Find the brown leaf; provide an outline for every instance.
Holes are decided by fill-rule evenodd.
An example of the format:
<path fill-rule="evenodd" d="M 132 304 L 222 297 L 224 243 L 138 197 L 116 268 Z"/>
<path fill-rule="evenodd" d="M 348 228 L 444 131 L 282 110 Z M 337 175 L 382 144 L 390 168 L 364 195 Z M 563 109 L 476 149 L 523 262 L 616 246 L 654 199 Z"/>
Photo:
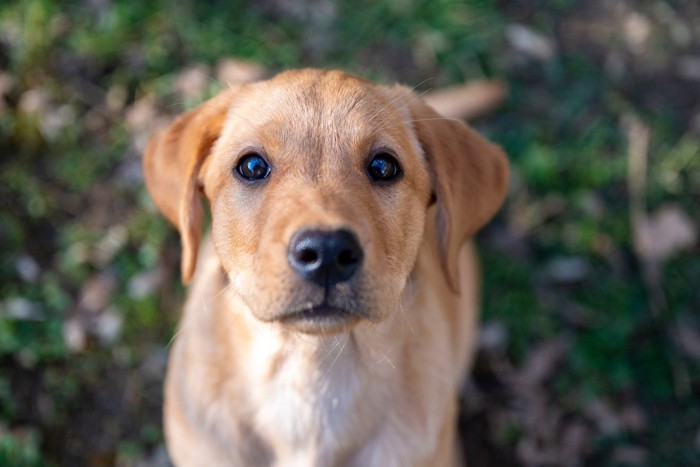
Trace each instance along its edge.
<path fill-rule="evenodd" d="M 563 359 L 571 346 L 571 340 L 565 336 L 560 336 L 538 345 L 529 355 L 518 375 L 518 383 L 515 385 L 528 389 L 534 388 L 540 386 L 549 378 L 553 375 L 558 365 Z"/>
<path fill-rule="evenodd" d="M 646 219 L 642 219 L 637 222 L 634 231 L 638 254 L 653 261 L 662 262 L 672 257 L 678 253 L 693 246 L 697 240 L 698 228 L 694 221 L 683 211 L 679 205 L 670 203 L 662 206 Z"/>
<path fill-rule="evenodd" d="M 135 102 L 126 110 L 125 121 L 127 129 L 132 132 L 137 131 L 143 131 L 143 127 L 148 127 L 153 120 L 157 117 L 158 113 L 156 106 L 155 99 L 152 94 L 148 94 Z"/>
<path fill-rule="evenodd" d="M 87 341 L 87 330 L 84 321 L 78 318 L 78 316 L 73 316 L 64 322 L 62 331 L 65 344 L 71 350 L 75 352 L 83 350 L 85 348 Z"/>
<path fill-rule="evenodd" d="M 126 109 L 125 118 L 126 126 L 130 134 L 133 145 L 138 152 L 142 152 L 146 146 L 155 129 L 165 126 L 171 119 L 171 117 L 162 113 L 157 106 L 155 98 L 152 94 L 148 94 L 139 99 Z"/>
<path fill-rule="evenodd" d="M 190 100 L 198 98 L 203 94 L 210 79 L 210 70 L 208 66 L 204 64 L 197 64 L 184 69 L 178 73 L 173 84 L 173 88 L 184 100 Z"/>
<path fill-rule="evenodd" d="M 116 287 L 116 277 L 112 274 L 108 272 L 104 272 L 94 276 L 87 280 L 81 292 L 80 298 L 78 302 L 79 309 L 84 312 L 95 313 L 103 310 L 109 303 Z"/>
<path fill-rule="evenodd" d="M 542 61 L 547 61 L 554 57 L 556 51 L 556 47 L 554 43 L 550 38 L 539 32 L 527 26 L 520 24 L 512 24 L 506 27 L 506 38 L 512 47 L 524 55 L 530 58 Z"/>
<path fill-rule="evenodd" d="M 686 322 L 681 321 L 675 325 L 672 331 L 672 335 L 675 342 L 682 351 L 690 357 L 700 361 L 700 331 L 691 323 L 686 321 Z"/>
<path fill-rule="evenodd" d="M 573 284 L 581 282 L 588 276 L 590 268 L 588 261 L 583 257 L 575 256 L 569 257 L 559 257 L 553 258 L 546 264 L 546 271 L 549 278 L 552 282 L 559 284 Z"/>
<path fill-rule="evenodd" d="M 266 73 L 265 68 L 258 64 L 252 62 L 230 58 L 226 58 L 219 61 L 217 65 L 216 78 L 222 86 L 230 86 L 257 81 L 265 77 Z"/>
<path fill-rule="evenodd" d="M 677 64 L 677 74 L 681 77 L 688 80 L 700 81 L 700 55 L 695 55 L 693 56 L 689 56 L 679 57 Z"/>
<path fill-rule="evenodd" d="M 42 88 L 36 88 L 25 91 L 21 96 L 18 105 L 18 109 L 22 112 L 28 114 L 42 114 L 48 111 L 51 104 L 49 94 L 47 90 Z"/>
<path fill-rule="evenodd" d="M 91 323 L 91 333 L 95 335 L 102 344 L 111 344 L 116 341 L 121 333 L 123 320 L 123 314 L 117 309 L 110 307 L 97 315 Z"/>
<path fill-rule="evenodd" d="M 129 296 L 136 299 L 141 299 L 154 294 L 166 278 L 166 273 L 162 267 L 158 266 L 141 272 L 133 276 L 128 282 L 127 289 Z"/>
<path fill-rule="evenodd" d="M 32 256 L 26 254 L 22 254 L 15 262 L 15 267 L 18 274 L 22 280 L 26 282 L 33 283 L 37 280 L 41 272 L 41 268 L 36 261 Z"/>
<path fill-rule="evenodd" d="M 623 36 L 626 43 L 630 50 L 634 53 L 643 53 L 647 48 L 647 43 L 651 35 L 652 29 L 652 23 L 646 16 L 638 12 L 634 11 L 628 14 L 622 25 Z"/>
<path fill-rule="evenodd" d="M 44 315 L 40 304 L 23 297 L 14 297 L 1 301 L 0 302 L 0 318 L 6 319 L 36 321 L 44 319 Z"/>
<path fill-rule="evenodd" d="M 635 404 L 628 404 L 621 409 L 619 416 L 623 427 L 628 431 L 634 433 L 645 431 L 648 425 L 647 419 L 646 415 L 640 406 Z"/>
<path fill-rule="evenodd" d="M 595 399 L 587 404 L 584 409 L 584 413 L 595 422 L 599 430 L 604 434 L 611 435 L 619 433 L 622 428 L 622 422 L 619 416 L 607 402 L 601 399 Z"/>
<path fill-rule="evenodd" d="M 128 231 L 124 225 L 116 224 L 118 225 L 111 226 L 104 237 L 97 243 L 91 257 L 94 263 L 101 267 L 103 267 L 109 263 L 114 257 L 126 244 L 128 240 Z"/>

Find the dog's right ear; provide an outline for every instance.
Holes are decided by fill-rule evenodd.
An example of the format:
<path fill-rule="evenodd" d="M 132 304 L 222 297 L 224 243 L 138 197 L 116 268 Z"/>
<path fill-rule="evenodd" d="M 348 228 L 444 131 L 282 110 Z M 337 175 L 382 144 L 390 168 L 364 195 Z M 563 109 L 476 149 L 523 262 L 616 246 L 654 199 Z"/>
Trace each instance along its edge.
<path fill-rule="evenodd" d="M 441 263 L 448 284 L 453 291 L 459 292 L 459 273 L 458 266 L 459 250 L 466 239 L 472 236 L 493 217 L 503 202 L 507 192 L 509 173 L 507 158 L 500 147 L 490 142 L 464 123 L 455 119 L 445 118 L 423 102 L 404 90 L 404 99 L 411 115 L 411 123 L 424 153 L 432 181 L 434 198 L 437 205 L 436 219 Z"/>
<path fill-rule="evenodd" d="M 221 93 L 192 110 L 180 116 L 168 127 L 160 131 L 150 139 L 144 154 L 144 169 L 146 185 L 156 205 L 170 221 L 178 228 L 181 237 L 182 251 L 181 273 L 183 282 L 188 283 L 194 271 L 202 227 L 203 210 L 200 198 L 202 187 L 200 179 L 200 170 L 221 132 L 223 125 L 236 93 L 236 89 L 230 89 Z"/>

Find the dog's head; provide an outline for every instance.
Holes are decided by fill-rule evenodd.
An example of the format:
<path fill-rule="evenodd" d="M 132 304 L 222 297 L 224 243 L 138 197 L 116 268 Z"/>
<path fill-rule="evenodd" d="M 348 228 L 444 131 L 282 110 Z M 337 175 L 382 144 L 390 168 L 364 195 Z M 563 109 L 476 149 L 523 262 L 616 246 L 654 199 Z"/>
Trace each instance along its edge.
<path fill-rule="evenodd" d="M 295 330 L 312 333 L 328 333 L 346 330 L 361 320 L 378 321 L 396 309 L 415 263 L 424 232 L 428 207 L 436 202 L 439 249 L 446 281 L 456 293 L 458 288 L 457 252 L 462 243 L 492 217 L 505 196 L 508 166 L 500 149 L 460 122 L 444 119 L 404 87 L 383 87 L 337 71 L 303 70 L 283 73 L 270 80 L 241 86 L 224 92 L 184 115 L 150 141 L 144 157 L 146 183 L 157 205 L 179 229 L 183 246 L 182 277 L 187 283 L 194 272 L 203 216 L 200 194 L 205 194 L 211 210 L 213 243 L 233 291 L 259 320 L 281 323 Z"/>

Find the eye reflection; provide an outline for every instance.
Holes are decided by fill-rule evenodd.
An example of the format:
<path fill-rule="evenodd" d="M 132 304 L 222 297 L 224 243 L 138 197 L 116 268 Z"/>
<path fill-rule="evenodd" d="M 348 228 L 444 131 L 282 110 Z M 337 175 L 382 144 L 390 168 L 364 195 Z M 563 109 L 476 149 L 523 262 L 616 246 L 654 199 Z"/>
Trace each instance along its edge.
<path fill-rule="evenodd" d="M 374 181 L 389 181 L 397 177 L 401 171 L 397 160 L 391 155 L 385 152 L 380 152 L 371 160 L 367 168 L 368 176 Z"/>
<path fill-rule="evenodd" d="M 236 167 L 237 174 L 250 181 L 261 180 L 268 177 L 270 173 L 270 168 L 268 163 L 257 153 L 252 153 L 244 156 L 240 159 Z"/>

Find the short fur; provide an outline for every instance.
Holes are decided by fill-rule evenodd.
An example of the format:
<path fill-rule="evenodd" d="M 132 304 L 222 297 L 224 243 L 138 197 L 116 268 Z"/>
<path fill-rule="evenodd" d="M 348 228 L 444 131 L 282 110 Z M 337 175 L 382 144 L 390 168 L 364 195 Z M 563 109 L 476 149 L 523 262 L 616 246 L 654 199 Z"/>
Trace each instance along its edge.
<path fill-rule="evenodd" d="M 180 231 L 183 249 L 182 270 L 184 282 L 192 282 L 181 325 L 171 351 L 165 391 L 165 427 L 169 452 L 177 466 L 447 466 L 461 463 L 456 437 L 457 397 L 474 346 L 478 304 L 478 269 L 469 238 L 492 217 L 504 199 L 509 175 L 503 152 L 461 122 L 442 118 L 407 88 L 382 86 L 336 71 L 302 70 L 282 73 L 272 79 L 229 89 L 184 115 L 151 139 L 144 157 L 146 184 L 158 207 Z M 361 268 L 352 279 L 326 290 L 302 278 L 289 265 L 286 250 L 294 233 L 307 229 L 351 229 L 365 253 Z M 372 183 L 365 170 L 372 152 L 388 148 L 403 167 L 401 176 L 391 184 Z M 319 305 L 322 301 L 355 314 L 355 319 L 318 322 L 280 322 L 286 313 Z M 267 180 L 253 184 L 243 181 L 233 170 L 240 157 L 252 150 L 265 153 L 272 169 Z M 199 247 L 204 214 L 200 194 L 206 196 L 212 217 L 211 233 Z"/>

